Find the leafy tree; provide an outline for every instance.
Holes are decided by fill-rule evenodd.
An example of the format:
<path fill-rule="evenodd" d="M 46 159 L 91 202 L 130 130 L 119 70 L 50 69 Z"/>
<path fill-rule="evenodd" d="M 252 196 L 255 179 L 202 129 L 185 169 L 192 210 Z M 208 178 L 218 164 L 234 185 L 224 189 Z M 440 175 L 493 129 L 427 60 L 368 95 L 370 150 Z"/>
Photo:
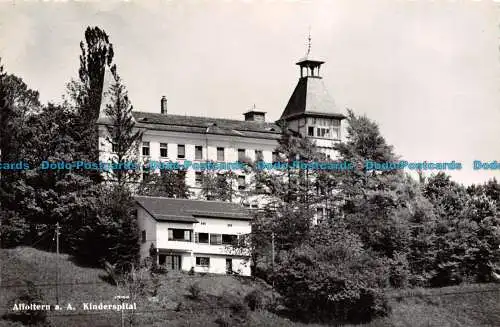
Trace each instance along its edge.
<path fill-rule="evenodd" d="M 80 218 L 86 219 L 85 224 L 82 224 L 76 235 L 74 242 L 74 250 L 78 260 L 88 264 L 97 265 L 105 260 L 116 266 L 117 272 L 127 272 L 131 269 L 132 265 L 137 267 L 139 262 L 139 232 L 136 219 L 136 210 L 132 196 L 128 188 L 117 185 L 111 186 L 102 185 L 90 190 L 96 195 L 88 197 L 96 202 L 88 203 L 86 212 L 80 207 Z"/>
<path fill-rule="evenodd" d="M 335 228 L 324 229 L 321 225 L 314 227 L 301 245 L 289 252 L 281 252 L 278 258 L 278 267 L 276 271 L 276 286 L 286 303 L 301 319 L 343 322 L 343 321 L 360 322 L 369 321 L 372 317 L 388 314 L 388 308 L 379 290 L 387 285 L 388 271 L 383 261 L 374 258 L 363 249 L 363 245 L 359 238 L 348 230 L 345 225 L 335 223 Z"/>
<path fill-rule="evenodd" d="M 335 147 L 341 159 L 355 164 L 355 170 L 335 172 L 339 180 L 339 192 L 332 197 L 339 203 L 343 203 L 341 207 L 346 222 L 350 229 L 359 235 L 365 245 L 383 256 L 391 258 L 396 251 L 407 253 L 409 234 L 408 221 L 411 215 L 410 204 L 416 191 L 408 184 L 408 180 L 402 172 L 395 170 L 383 172 L 375 171 L 370 171 L 365 168 L 365 161 L 369 160 L 377 162 L 391 162 L 396 160 L 397 156 L 393 153 L 392 146 L 388 145 L 381 135 L 377 125 L 365 116 L 359 117 L 349 110 L 348 118 L 347 141 L 336 145 Z"/>
<path fill-rule="evenodd" d="M 31 110 L 35 111 L 35 106 L 39 105 L 38 98 L 38 92 L 29 89 L 20 78 L 13 75 L 9 75 L 3 71 L 3 67 L 0 63 L 0 152 L 2 162 L 18 163 L 24 159 L 25 149 L 23 149 L 23 144 L 26 140 L 25 131 L 23 127 L 24 122 Z M 19 208 L 20 202 L 24 201 L 27 192 L 22 170 L 10 170 L 0 174 L 0 215 L 2 219 L 0 223 L 1 243 L 2 247 L 17 245 L 24 240 L 27 227 L 26 218 L 19 214 Z"/>
<path fill-rule="evenodd" d="M 186 170 L 160 170 L 160 174 L 152 173 L 147 178 L 142 180 L 138 187 L 137 192 L 139 195 L 148 196 L 154 196 L 174 198 L 189 198 L 190 194 L 191 194 L 185 181 L 186 177 Z"/>
<path fill-rule="evenodd" d="M 234 173 L 230 171 L 226 173 L 204 172 L 202 176 L 201 191 L 201 195 L 204 199 L 209 200 L 227 201 L 231 202 L 234 196 L 233 185 L 235 178 Z"/>
<path fill-rule="evenodd" d="M 423 189 L 423 194 L 433 205 L 436 212 L 435 247 L 436 257 L 432 273 L 431 284 L 434 286 L 441 286 L 457 284 L 470 277 L 472 272 L 466 266 L 469 248 L 474 237 L 474 232 L 475 226 L 469 219 L 463 219 L 463 214 L 467 204 L 467 194 L 465 188 L 452 181 L 448 175 L 441 172 L 437 174 L 429 177 Z"/>

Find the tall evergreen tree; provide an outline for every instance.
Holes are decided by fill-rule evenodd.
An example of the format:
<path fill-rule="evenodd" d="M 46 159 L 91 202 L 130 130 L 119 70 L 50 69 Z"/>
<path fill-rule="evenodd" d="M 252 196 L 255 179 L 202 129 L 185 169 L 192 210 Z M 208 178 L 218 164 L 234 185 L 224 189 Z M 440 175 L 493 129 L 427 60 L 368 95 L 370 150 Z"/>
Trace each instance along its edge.
<path fill-rule="evenodd" d="M 98 27 L 88 27 L 85 31 L 85 40 L 80 43 L 81 53 L 80 57 L 79 80 L 72 80 L 68 85 L 68 92 L 73 105 L 76 107 L 78 114 L 78 123 L 76 126 L 80 138 L 77 150 L 80 154 L 82 160 L 86 160 L 95 162 L 99 159 L 98 146 L 98 141 L 97 122 L 101 105 L 103 89 L 104 75 L 106 66 L 113 69 L 114 65 L 112 63 L 114 55 L 113 47 L 110 42 L 108 34 L 102 29 Z M 95 181 L 99 181 L 101 177 L 99 173 L 86 171 Z"/>
<path fill-rule="evenodd" d="M 132 113 L 133 108 L 128 97 L 128 93 L 115 70 L 113 74 L 114 81 L 109 90 L 111 99 L 105 110 L 105 114 L 110 118 L 110 122 L 106 126 L 108 133 L 107 139 L 113 146 L 114 154 L 112 162 L 119 168 L 112 170 L 112 177 L 122 187 L 129 183 L 137 180 L 139 176 L 137 172 L 133 169 L 125 169 L 125 165 L 137 160 L 138 154 L 138 144 L 142 138 L 142 132 L 135 128 L 135 122 Z"/>

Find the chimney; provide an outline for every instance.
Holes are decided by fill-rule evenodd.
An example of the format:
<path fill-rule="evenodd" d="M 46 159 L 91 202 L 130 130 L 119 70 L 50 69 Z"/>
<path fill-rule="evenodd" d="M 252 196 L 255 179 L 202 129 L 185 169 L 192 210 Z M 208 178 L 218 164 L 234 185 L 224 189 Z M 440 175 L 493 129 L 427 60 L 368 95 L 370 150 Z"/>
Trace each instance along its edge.
<path fill-rule="evenodd" d="M 162 96 L 161 101 L 161 114 L 166 115 L 167 115 L 167 98 L 164 96 Z"/>
<path fill-rule="evenodd" d="M 265 112 L 257 110 L 255 105 L 254 104 L 253 108 L 248 111 L 249 112 L 244 113 L 245 121 L 252 121 L 265 122 Z"/>

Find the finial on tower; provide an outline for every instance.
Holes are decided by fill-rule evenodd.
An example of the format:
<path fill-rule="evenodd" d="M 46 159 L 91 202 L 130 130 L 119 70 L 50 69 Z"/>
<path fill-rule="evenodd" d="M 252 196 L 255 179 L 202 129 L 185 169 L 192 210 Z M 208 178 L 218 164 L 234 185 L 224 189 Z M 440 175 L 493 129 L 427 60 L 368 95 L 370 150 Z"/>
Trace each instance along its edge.
<path fill-rule="evenodd" d="M 311 27 L 309 24 L 308 39 L 308 44 L 306 57 L 308 57 L 310 53 L 311 49 L 311 43 L 312 45 L 311 38 Z"/>
<path fill-rule="evenodd" d="M 311 35 L 311 26 L 309 26 L 307 49 L 306 55 L 301 59 L 296 64 L 300 66 L 300 74 L 301 78 L 304 77 L 310 77 L 321 78 L 319 74 L 320 66 L 325 62 L 313 58 L 313 56 L 311 53 L 312 40 Z M 303 74 L 305 69 L 305 75 Z"/>

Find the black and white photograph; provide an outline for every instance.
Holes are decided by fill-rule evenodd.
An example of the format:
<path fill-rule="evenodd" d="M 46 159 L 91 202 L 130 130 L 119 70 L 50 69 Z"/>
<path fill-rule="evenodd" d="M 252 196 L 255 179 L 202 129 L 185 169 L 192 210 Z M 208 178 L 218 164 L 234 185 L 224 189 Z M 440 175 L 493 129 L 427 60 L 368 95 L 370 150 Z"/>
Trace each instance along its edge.
<path fill-rule="evenodd" d="M 238 327 L 355 327 L 500 327 L 500 1 L 490 0 L 148 0 L 65 0 L 32 1 L 0 0 L 0 327 Z"/>

